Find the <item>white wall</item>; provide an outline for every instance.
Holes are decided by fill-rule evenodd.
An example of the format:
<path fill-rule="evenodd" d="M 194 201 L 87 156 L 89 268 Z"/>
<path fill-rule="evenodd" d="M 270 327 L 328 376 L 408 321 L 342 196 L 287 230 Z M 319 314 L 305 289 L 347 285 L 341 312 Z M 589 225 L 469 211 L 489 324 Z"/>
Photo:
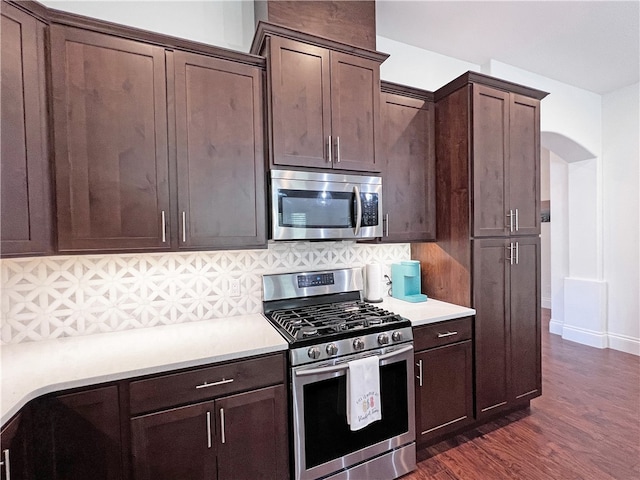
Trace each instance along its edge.
<path fill-rule="evenodd" d="M 615 348 L 633 353 L 640 354 L 640 348 L 637 341 L 640 336 L 640 228 L 637 215 L 640 210 L 640 117 L 638 107 L 640 103 L 640 84 L 636 84 L 602 96 L 603 116 L 603 169 L 604 205 L 604 275 L 609 287 L 608 318 L 608 329 L 610 337 L 610 345 Z"/>
<path fill-rule="evenodd" d="M 542 308 L 551 308 L 551 294 L 552 290 L 551 285 L 551 222 L 543 222 L 541 225 L 541 297 Z M 550 150 L 543 148 L 541 150 L 541 186 L 540 201 L 550 201 Z"/>
<path fill-rule="evenodd" d="M 377 50 L 391 55 L 381 66 L 381 79 L 431 91 L 435 91 L 467 71 L 480 71 L 480 65 L 460 60 L 399 42 L 384 37 L 376 36 Z"/>
<path fill-rule="evenodd" d="M 48 7 L 156 32 L 244 52 L 249 50 L 255 29 L 253 0 L 217 1 L 213 0 L 201 1 L 111 1 L 105 0 L 89 1 L 43 0 L 40 2 Z"/>

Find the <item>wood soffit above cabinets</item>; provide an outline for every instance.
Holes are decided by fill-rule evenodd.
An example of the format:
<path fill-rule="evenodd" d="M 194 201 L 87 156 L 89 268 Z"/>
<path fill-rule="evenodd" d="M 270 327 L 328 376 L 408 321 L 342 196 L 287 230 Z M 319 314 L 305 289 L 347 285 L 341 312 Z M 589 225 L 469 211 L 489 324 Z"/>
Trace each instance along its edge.
<path fill-rule="evenodd" d="M 261 51 L 266 38 L 270 36 L 276 36 L 299 41 L 312 45 L 323 47 L 336 51 L 369 59 L 382 63 L 389 57 L 389 54 L 363 48 L 339 42 L 300 31 L 277 25 L 260 21 L 257 25 L 253 41 L 249 53 L 256 54 Z"/>
<path fill-rule="evenodd" d="M 307 0 L 303 1 L 295 0 L 254 0 L 254 7 L 256 24 L 261 21 L 284 26 L 359 47 L 376 50 L 376 33 L 375 0 Z"/>
<path fill-rule="evenodd" d="M 541 100 L 547 96 L 549 92 L 546 92 L 494 77 L 484 74 L 469 71 L 453 80 L 439 89 L 435 93 L 435 100 L 438 101 L 455 91 L 464 86 L 473 83 L 480 84 L 499 89 Z"/>

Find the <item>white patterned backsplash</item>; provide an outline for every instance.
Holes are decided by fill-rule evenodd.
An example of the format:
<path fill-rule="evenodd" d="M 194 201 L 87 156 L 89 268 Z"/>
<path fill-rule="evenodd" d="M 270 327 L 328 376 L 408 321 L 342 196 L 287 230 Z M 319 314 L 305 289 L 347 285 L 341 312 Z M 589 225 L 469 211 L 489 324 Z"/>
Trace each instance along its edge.
<path fill-rule="evenodd" d="M 1 282 L 1 344 L 18 343 L 70 336 L 76 336 L 262 312 L 262 289 L 261 278 L 263 274 L 330 268 L 363 266 L 368 263 L 382 263 L 384 274 L 390 274 L 391 263 L 410 259 L 410 244 L 369 245 L 352 242 L 287 242 L 269 244 L 268 249 L 228 251 L 36 257 L 0 260 Z M 229 296 L 230 279 L 240 279 L 240 297 Z"/>

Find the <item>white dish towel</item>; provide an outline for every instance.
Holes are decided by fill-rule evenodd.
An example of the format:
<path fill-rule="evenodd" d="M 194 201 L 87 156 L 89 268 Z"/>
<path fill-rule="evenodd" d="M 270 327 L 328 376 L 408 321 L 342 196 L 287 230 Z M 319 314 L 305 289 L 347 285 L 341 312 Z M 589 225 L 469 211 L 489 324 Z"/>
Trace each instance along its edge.
<path fill-rule="evenodd" d="M 381 419 L 380 375 L 379 368 L 379 358 L 376 356 L 370 356 L 349 362 L 347 372 L 347 421 L 350 426 L 350 431 L 356 431 L 361 429 L 373 422 Z"/>

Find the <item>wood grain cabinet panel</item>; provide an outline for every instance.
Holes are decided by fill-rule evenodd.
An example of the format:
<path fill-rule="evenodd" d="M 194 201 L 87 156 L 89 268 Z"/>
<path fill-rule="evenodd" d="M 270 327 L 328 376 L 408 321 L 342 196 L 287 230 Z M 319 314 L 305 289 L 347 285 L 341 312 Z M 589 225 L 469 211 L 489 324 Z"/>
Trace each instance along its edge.
<path fill-rule="evenodd" d="M 478 418 L 487 417 L 500 410 L 506 409 L 540 395 L 542 383 L 541 379 L 540 260 L 540 239 L 536 237 L 512 237 L 508 239 L 474 239 L 474 307 L 476 311 L 476 414 Z"/>
<path fill-rule="evenodd" d="M 286 390 L 283 384 L 215 400 L 217 416 L 220 420 L 216 425 L 218 447 L 218 480 L 277 480 L 289 478 Z"/>
<path fill-rule="evenodd" d="M 434 144 L 434 104 L 427 92 L 411 89 L 412 95 L 398 92 L 394 85 L 382 82 L 381 102 L 383 165 L 382 172 L 383 176 L 385 225 L 383 242 L 418 242 L 436 240 L 436 231 L 435 149 Z"/>
<path fill-rule="evenodd" d="M 31 455 L 30 444 L 32 441 L 29 409 L 27 406 L 17 414 L 3 426 L 0 432 L 0 480 L 28 480 L 32 478 L 31 473 L 32 456 Z"/>
<path fill-rule="evenodd" d="M 179 479 L 200 480 L 216 478 L 216 443 L 214 439 L 215 406 L 213 401 L 163 411 L 131 419 L 133 478 L 137 480 L 172 480 Z"/>
<path fill-rule="evenodd" d="M 478 237 L 487 237 L 511 235 L 540 235 L 540 159 L 539 100 L 483 85 L 473 85 L 473 145 L 473 236 Z"/>
<path fill-rule="evenodd" d="M 472 318 L 465 318 L 414 328 L 414 336 L 421 339 L 421 345 L 430 347 L 424 350 L 416 343 L 415 365 L 416 377 L 416 432 L 418 445 L 424 445 L 474 422 L 473 399 L 473 351 L 471 338 Z M 435 332 L 440 332 L 441 336 L 436 335 L 437 341 L 431 340 Z"/>
<path fill-rule="evenodd" d="M 266 242 L 266 209 L 265 204 L 262 72 L 259 68 L 210 57 L 182 52 L 174 52 L 175 78 L 176 158 L 178 193 L 179 231 L 178 235 L 180 248 L 223 248 L 264 246 Z"/>
<path fill-rule="evenodd" d="M 379 90 L 380 86 L 379 67 L 381 62 L 360 56 L 352 55 L 313 44 L 273 35 L 269 37 L 263 52 L 269 59 L 270 66 L 268 70 L 270 90 L 269 111 L 270 130 L 272 142 L 271 163 L 276 166 L 310 167 L 375 172 L 381 168 L 377 142 L 380 118 Z"/>
<path fill-rule="evenodd" d="M 46 95 L 45 24 L 26 13 L 3 1 L 1 5 L 1 85 L 1 109 L 0 208 L 0 253 L 4 256 L 47 254 L 53 251 L 51 183 L 49 164 L 48 129 L 48 113 Z"/>
<path fill-rule="evenodd" d="M 39 450 L 37 460 L 33 465 L 36 471 L 35 478 L 58 480 L 118 480 L 123 478 L 121 433 L 118 390 L 118 386 L 109 386 L 47 398 L 39 402 L 36 412 L 38 418 L 37 429 L 38 435 L 33 447 Z"/>
<path fill-rule="evenodd" d="M 86 30 L 58 25 L 51 25 L 51 34 L 56 181 L 58 216 L 58 246 L 60 251 L 169 249 L 169 198 L 165 56 L 163 48 Z"/>

